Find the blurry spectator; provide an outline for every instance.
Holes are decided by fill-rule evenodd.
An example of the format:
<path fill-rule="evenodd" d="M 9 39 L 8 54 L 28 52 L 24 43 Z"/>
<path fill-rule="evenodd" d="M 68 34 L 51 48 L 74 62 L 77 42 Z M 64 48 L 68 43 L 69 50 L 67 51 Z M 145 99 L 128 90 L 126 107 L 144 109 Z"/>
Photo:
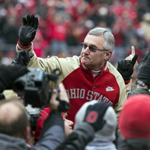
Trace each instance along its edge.
<path fill-rule="evenodd" d="M 115 146 L 112 142 L 113 139 L 115 139 L 115 132 L 117 124 L 117 121 L 115 113 L 111 106 L 103 102 L 98 102 L 94 100 L 95 101 L 86 102 L 79 110 L 76 116 L 76 123 L 74 131 L 69 136 L 62 144 L 55 149 L 58 150 L 82 150 L 86 149 L 95 150 L 101 149 L 101 150 L 105 149 L 106 150 L 116 150 Z"/>
<path fill-rule="evenodd" d="M 48 42 L 49 46 L 54 37 L 54 43 L 60 42 L 58 43 L 66 43 L 62 44 L 68 54 L 67 55 L 77 53 L 77 52 L 68 51 L 68 46 L 74 46 L 73 51 L 77 49 L 78 52 L 78 46 L 82 40 L 83 41 L 84 37 L 87 32 L 86 22 L 93 21 L 94 26 L 101 26 L 100 22 L 104 22 L 108 28 L 112 29 L 114 23 L 118 23 L 122 31 L 126 31 L 127 27 L 127 22 L 133 22 L 136 30 L 138 27 L 138 33 L 143 39 L 143 31 L 139 27 L 139 25 L 142 20 L 143 15 L 147 12 L 150 12 L 150 2 L 147 0 L 129 0 L 131 1 L 123 0 L 117 0 L 113 1 L 109 0 L 106 1 L 102 0 L 77 0 L 73 1 L 73 0 L 69 1 L 63 0 L 64 1 L 58 0 L 53 1 L 51 0 L 44 0 L 40 1 L 32 0 L 21 0 L 5 1 L 1 0 L 0 12 L 2 17 L 0 19 L 0 27 L 2 27 L 0 30 L 3 31 L 4 24 L 7 19 L 10 15 L 15 14 L 15 24 L 20 27 L 20 18 L 28 14 L 34 14 L 38 15 L 41 21 L 39 25 L 43 36 L 43 40 Z M 61 17 L 63 14 L 63 20 L 61 26 L 55 19 L 55 14 L 58 13 Z M 61 53 L 61 48 L 57 47 L 58 51 L 58 56 L 65 57 L 66 55 Z M 54 33 L 54 26 L 61 28 L 61 33 L 60 30 L 57 30 L 58 35 L 53 34 Z M 120 57 L 118 56 L 115 57 L 115 52 L 110 60 L 115 64 L 114 60 Z M 48 54 L 52 54 L 52 48 L 48 48 Z M 1 41 L 4 42 L 2 33 L 1 31 L 0 36 Z M 122 55 L 121 52 L 126 52 L 126 50 L 120 50 L 120 56 Z M 47 53 L 47 51 L 43 51 L 43 53 Z M 71 25 L 66 25 L 70 22 Z M 46 57 L 46 54 L 41 54 Z M 81 32 L 81 35 L 77 34 Z M 61 35 L 61 38 L 57 36 Z M 38 45 L 37 43 L 37 47 L 41 47 Z M 40 55 L 37 53 L 39 57 Z M 69 29 L 70 26 L 72 27 Z M 60 20 L 62 19 L 57 19 Z"/>
<path fill-rule="evenodd" d="M 134 84 L 136 85 L 132 85 L 131 94 L 130 92 L 129 96 L 137 94 L 145 94 L 150 95 L 149 88 L 150 90 L 150 83 L 149 85 L 150 75 L 149 77 L 150 73 L 150 64 L 149 66 L 150 62 L 150 51 L 146 53 L 143 58 L 141 63 L 139 65 L 136 70 L 136 74 L 137 74 L 135 78 L 134 76 L 134 81 L 135 79 Z"/>
<path fill-rule="evenodd" d="M 37 11 L 37 14 L 39 14 L 39 16 L 45 20 L 46 19 L 46 15 L 48 10 L 48 6 L 46 2 L 48 1 L 46 0 L 41 0 L 43 1 L 39 1 L 37 5 L 37 9 L 36 7 Z"/>
<path fill-rule="evenodd" d="M 135 94 L 137 95 L 130 96 L 126 101 L 120 114 L 119 119 L 119 127 L 121 135 L 121 142 L 118 149 L 121 150 L 149 150 L 150 148 L 150 118 L 149 120 L 150 112 L 150 97 L 149 95 L 141 94 Z M 141 109 L 141 105 L 142 107 L 144 109 Z"/>
<path fill-rule="evenodd" d="M 144 13 L 143 20 L 141 23 L 141 29 L 143 32 L 143 37 L 146 41 L 147 42 L 148 42 L 150 46 L 150 33 L 149 35 L 150 31 L 150 13 L 146 13 L 145 15 Z"/>
<path fill-rule="evenodd" d="M 95 5 L 94 6 L 93 10 L 94 10 L 90 15 L 89 13 L 89 18 L 93 21 L 95 26 L 98 26 L 99 22 L 105 22 L 106 24 L 106 26 L 111 27 L 111 26 L 113 23 L 115 19 L 112 13 L 110 12 L 109 7 L 108 8 L 106 4 L 106 6 L 100 5 L 102 3 L 98 3 Z"/>
<path fill-rule="evenodd" d="M 136 94 L 140 94 L 141 93 L 150 95 L 149 88 L 150 90 L 150 81 L 149 83 L 150 79 L 150 51 L 146 53 L 139 67 L 138 66 L 138 71 L 137 71 L 138 73 L 136 81 L 136 89 L 132 91 L 130 95 Z"/>
<path fill-rule="evenodd" d="M 149 0 L 138 0 L 136 5 L 138 16 L 139 21 L 141 22 L 143 19 L 143 15 L 148 12 L 150 11 L 150 4 Z"/>
<path fill-rule="evenodd" d="M 131 45 L 129 44 L 131 44 L 130 41 L 132 38 L 137 38 L 137 35 L 136 30 L 133 25 L 133 23 L 129 21 L 129 22 L 126 23 L 127 27 L 125 31 L 124 29 L 123 35 L 124 33 L 124 45 L 126 48 L 130 48 Z"/>
<path fill-rule="evenodd" d="M 39 28 L 37 31 L 37 32 L 35 40 L 33 41 L 34 45 L 35 52 L 38 58 L 39 57 L 43 57 L 44 59 L 47 49 L 48 51 L 49 45 L 49 43 L 44 39 L 42 34 Z"/>
<path fill-rule="evenodd" d="M 141 62 L 142 61 L 142 59 L 146 51 L 145 49 L 142 49 L 141 45 L 142 45 L 142 42 L 140 42 L 140 40 L 138 41 L 138 39 L 134 37 L 133 38 L 130 38 L 130 41 L 129 42 L 130 42 L 130 45 L 133 45 L 135 48 L 137 54 L 138 54 L 138 59 L 137 60 L 138 62 Z M 127 55 L 129 54 L 130 49 L 127 49 Z M 142 41 L 142 40 L 141 40 Z"/>
<path fill-rule="evenodd" d="M 11 64 L 13 59 L 15 55 L 14 51 L 10 51 L 12 50 L 8 51 L 6 56 L 5 56 L 1 53 L 0 55 L 2 55 L 0 59 L 1 59 L 0 64 L 6 65 L 10 65 Z"/>
<path fill-rule="evenodd" d="M 66 39 L 68 47 L 69 46 L 77 46 L 79 44 L 78 40 L 76 36 L 76 34 L 74 34 L 77 27 L 78 26 L 75 26 L 72 22 L 70 26 L 67 30 L 67 39 Z"/>
<path fill-rule="evenodd" d="M 24 14 L 29 14 L 29 10 L 26 6 L 27 0 L 18 0 L 18 1 L 15 6 L 15 9 L 17 14 L 19 18 L 17 19 L 21 18 L 19 17 L 26 15 Z M 18 20 L 18 21 L 19 21 L 20 20 Z"/>
<path fill-rule="evenodd" d="M 19 26 L 16 25 L 15 20 L 16 19 L 15 16 L 11 15 L 7 18 L 7 20 L 3 28 L 2 34 L 3 34 L 4 39 L 5 43 L 11 44 L 15 44 L 17 42 L 18 38 L 18 36 Z"/>
<path fill-rule="evenodd" d="M 114 57 L 114 61 L 113 59 L 114 64 L 118 62 L 119 61 L 124 59 L 126 55 L 126 52 L 123 46 L 124 36 L 123 32 L 119 24 L 117 23 L 119 22 L 117 22 L 113 24 L 112 28 L 112 32 L 114 36 L 115 40 L 115 46 L 113 55 Z"/>
<path fill-rule="evenodd" d="M 67 57 L 68 53 L 68 47 L 66 42 L 67 36 L 67 28 L 69 28 L 70 22 L 66 21 L 66 16 L 65 12 L 61 11 L 63 12 L 55 12 L 53 16 L 48 16 L 46 17 L 49 17 L 49 28 L 47 30 L 50 37 L 50 43 L 52 52 L 51 53 L 52 56 L 57 55 L 60 53 L 64 53 Z M 55 18 L 53 19 L 52 17 L 53 17 Z M 50 31 L 49 29 L 50 27 Z"/>
<path fill-rule="evenodd" d="M 6 42 L 4 40 L 3 33 L 2 33 L 6 20 L 7 16 L 6 18 L 7 11 L 5 7 L 4 9 L 2 5 L 0 5 L 0 44 L 2 42 Z"/>
<path fill-rule="evenodd" d="M 98 104 L 98 102 L 96 101 L 92 101 L 84 104 L 77 113 L 75 119 L 75 129 L 79 127 L 84 120 L 83 119 L 84 115 L 86 116 L 88 112 L 88 108 L 95 105 L 95 111 L 97 110 L 100 112 L 98 113 L 103 113 L 103 109 L 105 108 L 100 108 L 103 107 L 108 107 L 103 117 L 103 119 L 105 122 L 103 128 L 97 131 L 94 136 L 94 138 L 90 143 L 89 142 L 85 148 L 85 150 L 116 150 L 116 147 L 113 142 L 116 140 L 117 122 L 117 118 L 115 112 L 113 108 L 104 104 L 100 104 L 102 105 L 101 107 L 99 105 L 99 109 L 96 108 L 96 104 Z M 89 119 L 94 120 L 94 117 L 92 119 L 92 115 L 91 113 L 91 118 L 89 115 Z M 94 112 L 93 115 L 94 116 Z"/>

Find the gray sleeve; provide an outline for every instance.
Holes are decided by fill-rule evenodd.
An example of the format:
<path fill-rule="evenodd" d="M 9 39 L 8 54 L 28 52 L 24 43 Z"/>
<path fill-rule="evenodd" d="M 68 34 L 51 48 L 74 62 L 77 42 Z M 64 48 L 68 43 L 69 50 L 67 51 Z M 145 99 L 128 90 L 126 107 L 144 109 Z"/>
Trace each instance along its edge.
<path fill-rule="evenodd" d="M 41 132 L 39 141 L 35 144 L 36 145 L 32 147 L 31 150 L 55 150 L 65 139 L 64 126 L 64 122 L 59 112 L 55 111 L 51 111 L 50 115 L 48 117 L 45 121 Z"/>
<path fill-rule="evenodd" d="M 55 150 L 57 146 L 58 147 L 65 139 L 64 130 L 59 126 L 58 125 L 51 127 L 46 133 L 45 131 L 44 138 L 40 139 L 35 145 L 32 150 Z"/>

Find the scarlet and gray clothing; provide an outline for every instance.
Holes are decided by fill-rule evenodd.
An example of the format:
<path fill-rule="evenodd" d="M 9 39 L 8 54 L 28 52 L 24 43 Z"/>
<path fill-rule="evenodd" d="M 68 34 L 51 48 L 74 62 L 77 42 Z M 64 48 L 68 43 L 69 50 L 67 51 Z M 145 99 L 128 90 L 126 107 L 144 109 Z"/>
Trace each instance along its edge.
<path fill-rule="evenodd" d="M 115 67 L 108 62 L 106 62 L 99 75 L 95 77 L 93 77 L 92 71 L 83 67 L 81 63 L 80 57 L 76 56 L 64 58 L 59 58 L 55 56 L 50 58 L 42 59 L 44 58 L 38 58 L 34 52 L 32 42 L 30 46 L 23 46 L 18 42 L 16 49 L 19 50 L 27 50 L 31 53 L 34 53 L 34 55 L 30 61 L 28 65 L 28 67 L 39 68 L 45 71 L 46 72 L 51 73 L 53 69 L 59 68 L 62 72 L 62 73 L 59 78 L 58 83 L 57 85 L 53 83 L 51 85 L 52 88 L 57 87 L 60 82 L 63 82 L 64 85 L 68 94 L 70 100 L 71 108 L 68 112 L 67 120 L 68 118 L 74 122 L 74 118 L 76 113 L 79 109 L 85 102 L 93 100 L 104 101 L 112 106 L 115 110 L 117 114 L 119 113 L 125 100 L 126 100 L 126 89 L 124 81 L 122 77 Z"/>

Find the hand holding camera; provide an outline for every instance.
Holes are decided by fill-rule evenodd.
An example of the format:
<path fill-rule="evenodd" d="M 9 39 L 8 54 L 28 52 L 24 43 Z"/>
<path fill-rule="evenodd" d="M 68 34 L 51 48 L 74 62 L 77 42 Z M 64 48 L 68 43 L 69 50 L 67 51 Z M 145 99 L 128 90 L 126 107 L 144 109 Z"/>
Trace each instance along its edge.
<path fill-rule="evenodd" d="M 61 112 L 66 111 L 70 108 L 68 95 L 67 94 L 65 90 L 64 86 L 61 82 L 59 85 L 59 92 L 57 89 L 53 89 L 52 95 L 50 101 L 49 105 L 51 110 L 57 110 Z"/>

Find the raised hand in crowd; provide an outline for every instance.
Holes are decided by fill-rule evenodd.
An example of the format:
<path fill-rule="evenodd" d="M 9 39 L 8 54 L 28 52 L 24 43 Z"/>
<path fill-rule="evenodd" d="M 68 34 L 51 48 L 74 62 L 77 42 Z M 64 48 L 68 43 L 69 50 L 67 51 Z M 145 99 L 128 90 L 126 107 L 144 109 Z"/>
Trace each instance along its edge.
<path fill-rule="evenodd" d="M 16 65 L 27 66 L 30 61 L 30 60 L 33 56 L 35 54 L 31 53 L 28 53 L 30 52 L 22 50 L 17 52 L 16 52 L 15 56 L 11 64 L 12 65 Z"/>
<path fill-rule="evenodd" d="M 133 58 L 136 54 L 135 51 L 135 47 L 133 46 L 131 46 L 131 53 L 127 58 L 126 56 L 125 60 L 130 60 L 131 62 Z M 135 71 L 138 66 L 138 62 L 136 61 L 134 65 L 134 69 Z"/>
<path fill-rule="evenodd" d="M 125 81 L 126 81 L 130 80 L 132 75 L 134 71 L 137 66 L 137 62 L 138 54 L 135 54 L 135 50 L 133 46 L 132 45 L 131 51 L 131 55 L 130 55 L 124 60 L 122 60 L 119 62 L 118 63 L 117 69 L 120 73 Z"/>
<path fill-rule="evenodd" d="M 34 40 L 36 33 L 37 27 L 38 29 L 38 23 L 39 25 L 38 20 L 38 19 L 39 18 L 35 17 L 35 15 L 31 14 L 33 15 L 27 15 L 27 17 L 23 17 L 22 21 L 23 25 L 20 32 L 19 36 L 20 38 L 19 37 L 19 42 L 20 42 L 22 46 L 29 46 L 32 41 Z"/>
<path fill-rule="evenodd" d="M 70 135 L 61 145 L 56 148 L 56 150 L 83 150 L 88 143 L 93 139 L 95 134 L 99 132 L 99 133 L 103 134 L 107 134 L 108 133 L 104 133 L 103 129 L 105 129 L 104 126 L 109 122 L 106 118 L 106 113 L 109 109 L 110 106 L 107 104 L 103 102 L 97 102 L 96 100 L 92 100 L 94 101 L 87 102 L 80 108 L 76 115 L 76 122 L 74 131 L 70 134 Z M 113 112 L 116 120 L 116 127 L 117 125 L 117 119 L 115 113 L 116 112 Z M 110 132 L 115 132 L 113 131 L 112 131 Z M 109 127 L 111 126 L 110 124 Z"/>

